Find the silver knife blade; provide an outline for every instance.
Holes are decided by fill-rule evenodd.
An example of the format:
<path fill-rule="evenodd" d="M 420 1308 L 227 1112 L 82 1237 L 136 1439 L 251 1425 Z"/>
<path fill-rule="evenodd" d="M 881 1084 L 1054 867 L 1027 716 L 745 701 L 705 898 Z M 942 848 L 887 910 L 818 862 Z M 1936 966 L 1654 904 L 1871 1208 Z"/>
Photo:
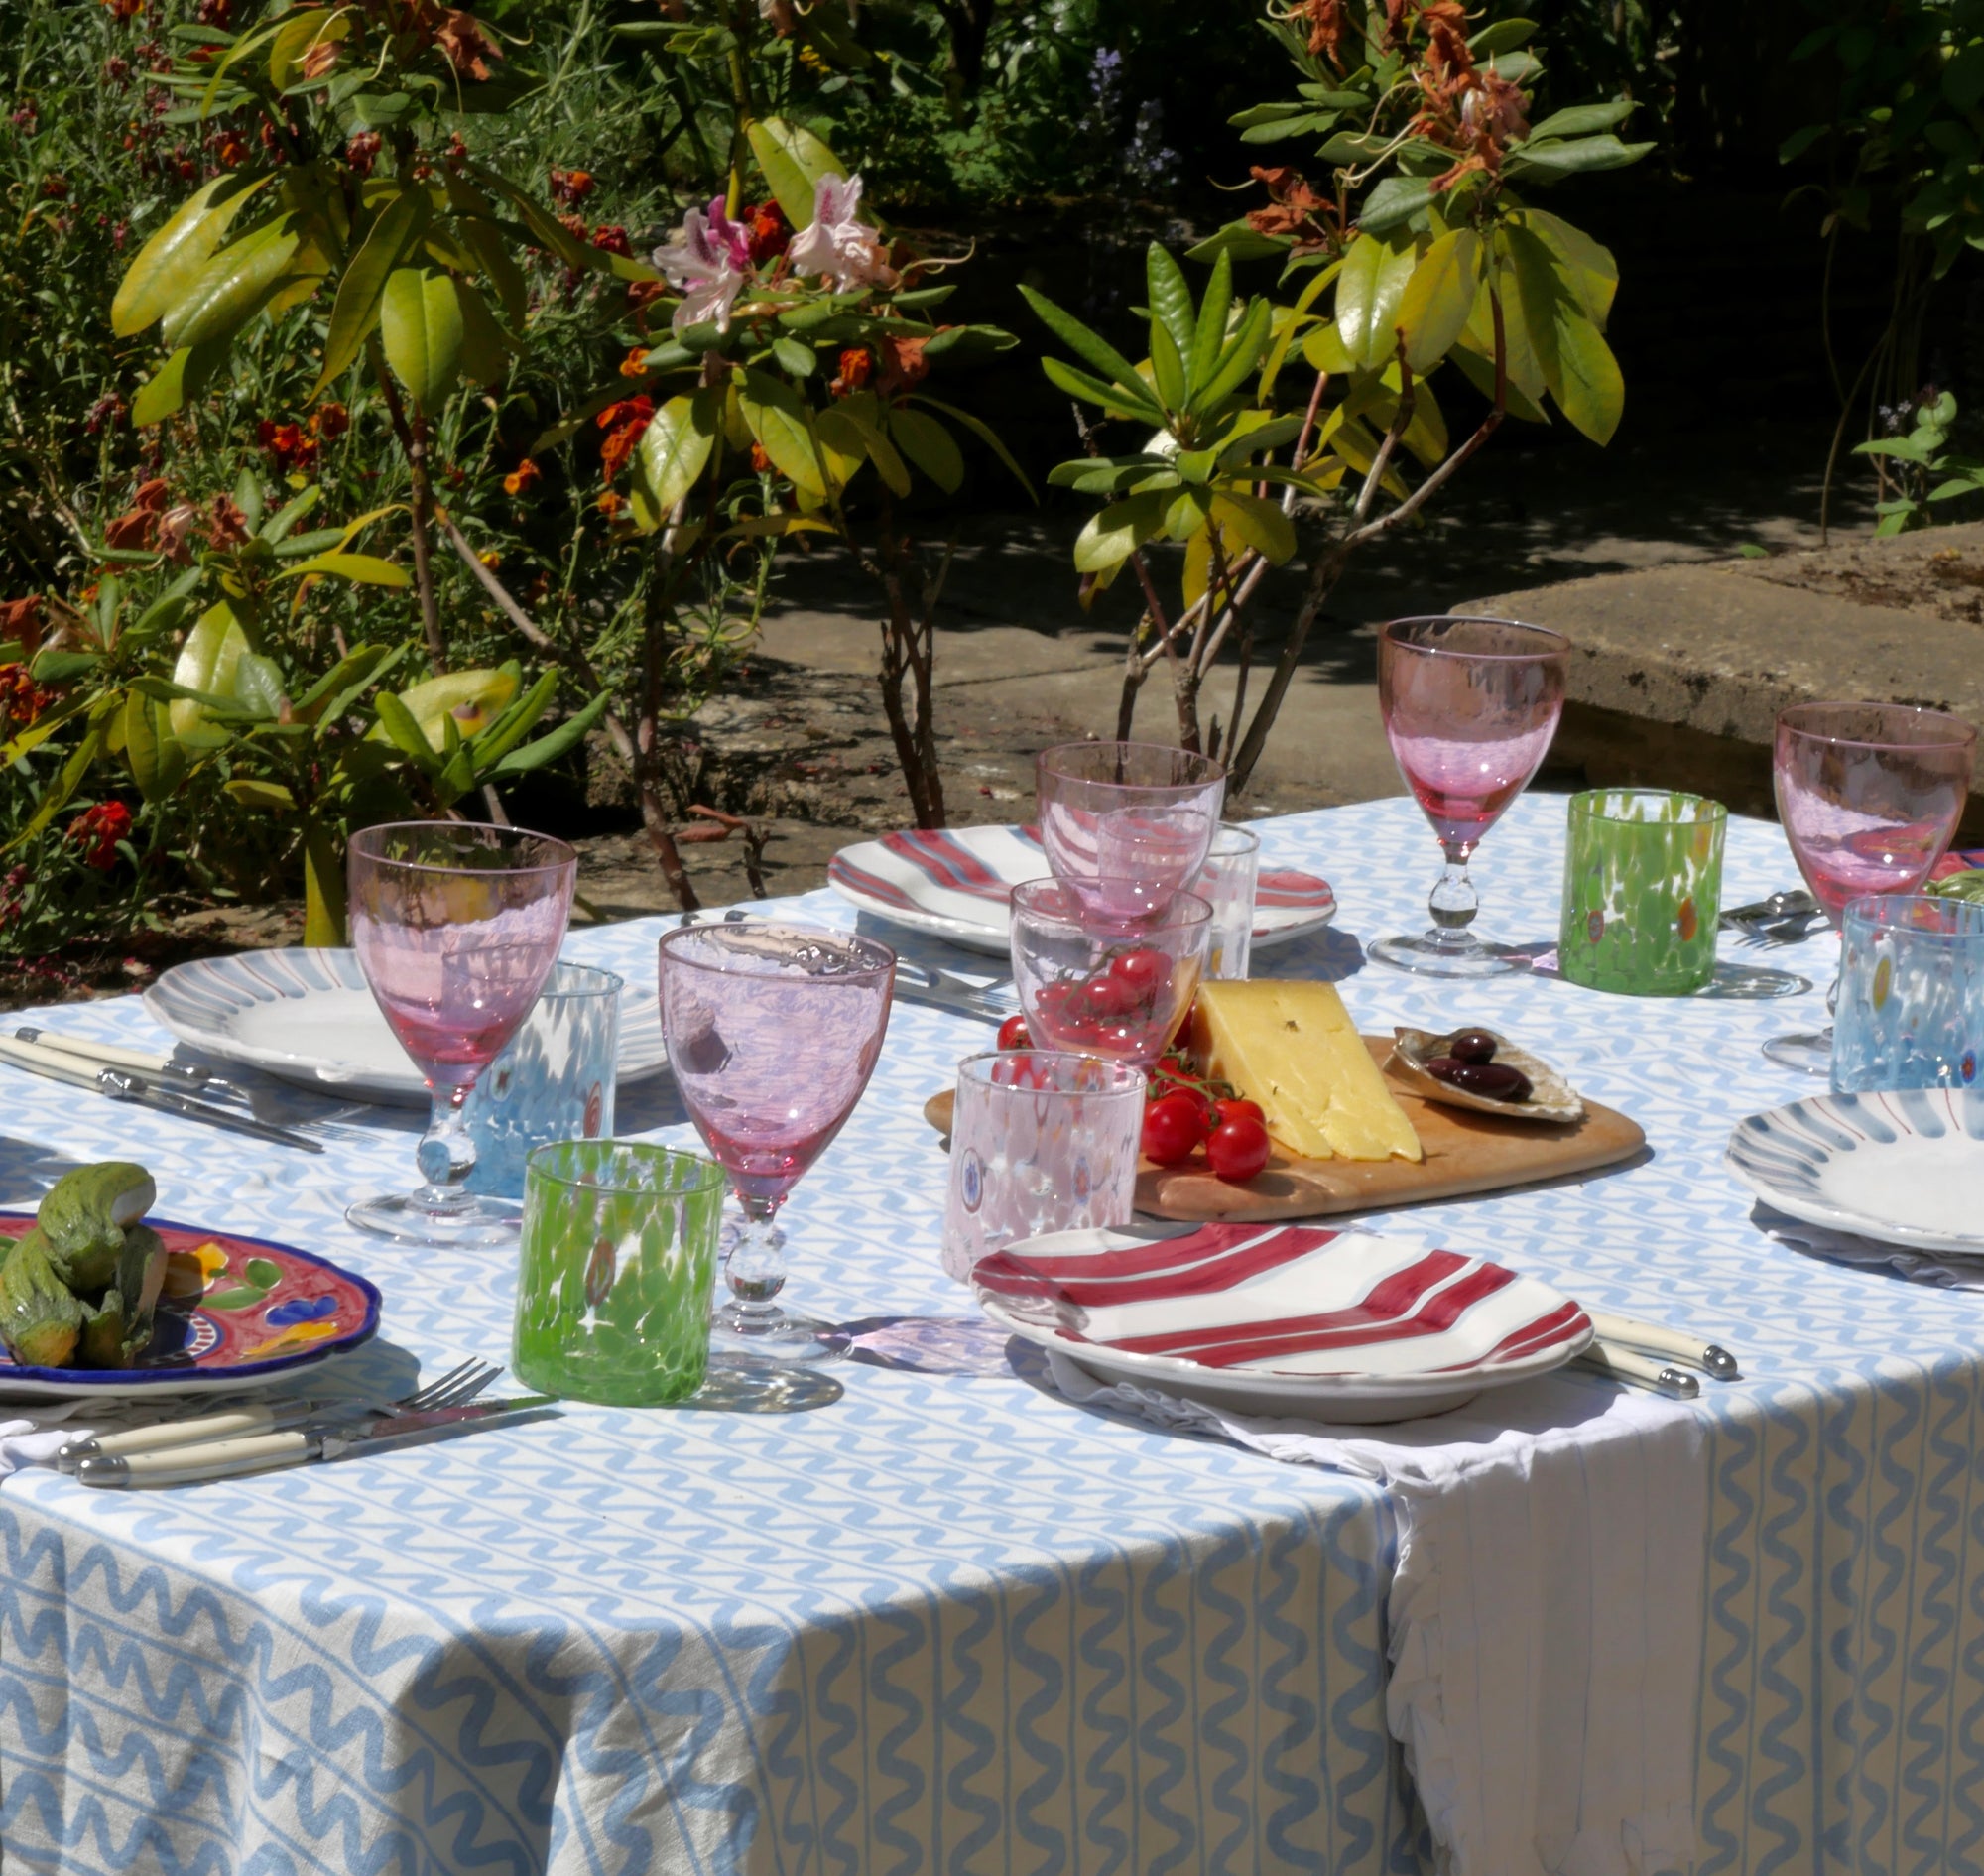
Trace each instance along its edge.
<path fill-rule="evenodd" d="M 893 991 L 895 1000 L 923 1005 L 1000 1025 L 1017 1010 L 990 1007 L 959 994 L 897 981 Z"/>
<path fill-rule="evenodd" d="M 130 1074 L 106 1068 L 98 1078 L 98 1086 L 113 1098 L 147 1106 L 155 1110 L 194 1120 L 270 1142 L 316 1154 L 324 1153 L 324 1144 L 295 1129 L 268 1122 L 201 1099 L 149 1085 Z"/>
<path fill-rule="evenodd" d="M 442 1438 L 479 1428 L 484 1423 L 506 1422 L 552 1411 L 559 1406 L 557 1396 L 539 1395 L 434 1411 L 424 1414 L 385 1418 L 373 1424 L 391 1428 L 383 1434 L 354 1436 L 344 1429 L 326 1430 L 320 1437 L 317 1458 L 335 1460 Z"/>

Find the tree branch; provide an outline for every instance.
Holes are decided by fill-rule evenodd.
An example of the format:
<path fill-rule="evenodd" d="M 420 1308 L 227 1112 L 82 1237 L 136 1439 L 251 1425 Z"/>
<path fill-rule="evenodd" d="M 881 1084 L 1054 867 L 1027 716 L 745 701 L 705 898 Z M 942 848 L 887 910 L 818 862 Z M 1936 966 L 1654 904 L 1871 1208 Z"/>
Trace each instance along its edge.
<path fill-rule="evenodd" d="M 655 750 L 641 748 L 618 713 L 609 707 L 600 718 L 610 741 L 632 775 L 641 804 L 644 833 L 656 852 L 663 874 L 683 912 L 697 910 L 701 902 L 687 876 L 654 780 Z M 478 556 L 450 514 L 442 517 L 443 527 L 459 558 L 526 641 L 567 664 L 594 694 L 607 689 L 582 648 L 560 644 L 542 629 Z"/>
<path fill-rule="evenodd" d="M 426 644 L 436 675 L 446 670 L 446 649 L 440 626 L 431 559 L 430 530 L 434 506 L 426 466 L 426 418 L 416 409 L 411 427 L 376 334 L 368 342 L 368 358 L 387 407 L 390 423 L 409 465 L 411 487 L 412 535 L 416 581 Z"/>

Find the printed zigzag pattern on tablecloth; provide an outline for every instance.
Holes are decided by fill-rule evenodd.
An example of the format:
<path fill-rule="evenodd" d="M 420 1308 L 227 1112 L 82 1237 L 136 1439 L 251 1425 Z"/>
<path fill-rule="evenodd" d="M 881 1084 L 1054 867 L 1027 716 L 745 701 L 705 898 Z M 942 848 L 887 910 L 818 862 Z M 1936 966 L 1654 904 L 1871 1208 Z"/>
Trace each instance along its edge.
<path fill-rule="evenodd" d="M 1082 1415 L 1017 1377 L 963 1379 L 846 1368 L 847 1398 L 826 1412 L 772 1421 L 592 1411 L 387 1459 L 149 1498 L 92 1496 L 47 1473 L 11 1478 L 0 1495 L 0 1835 L 12 1870 L 778 1872 L 1411 1871 L 1417 1827 L 1383 1719 L 1384 1596 L 1395 1539 L 1389 1505 L 1368 1486 Z M 1388 1221 L 1564 1283 L 1585 1303 L 1741 1333 L 1749 1381 L 1708 1395 L 1713 1484 L 1698 1736 L 1701 1872 L 1943 1871 L 1984 1861 L 1984 1532 L 1975 1325 L 1965 1299 L 1804 1259 L 1763 1237 L 1719 1155 L 1735 1119 L 1808 1090 L 1756 1055 L 1763 1036 L 1813 1021 L 1818 1002 L 1636 1004 L 1539 980 L 1444 992 L 1356 964 L 1352 939 L 1417 926 L 1436 854 L 1410 805 L 1388 802 L 1270 824 L 1263 859 L 1328 876 L 1343 906 L 1338 930 L 1260 959 L 1264 972 L 1335 975 L 1365 1029 L 1451 1013 L 1511 1031 L 1648 1129 L 1653 1157 L 1619 1174 Z M 499 1260 L 382 1251 L 342 1227 L 349 1194 L 406 1183 L 413 1135 L 399 1130 L 309 1162 L 10 1075 L 0 1202 L 19 1201 L 58 1158 L 131 1152 L 159 1173 L 162 1211 L 302 1243 L 366 1272 L 387 1294 L 386 1343 L 362 1358 L 377 1375 L 508 1347 L 513 1272 Z M 900 1005 L 871 1095 L 790 1208 L 796 1292 L 839 1318 L 968 1313 L 934 1257 L 944 1165 L 919 1109 L 987 1027 Z M 1562 804 L 1533 797 L 1488 838 L 1477 865 L 1491 931 L 1524 941 L 1553 937 Z M 657 922 L 574 935 L 569 949 L 652 995 Z M 1732 825 L 1726 899 L 1791 883 L 1775 830 Z M 61 1011 L 63 1029 L 155 1041 L 127 1001 Z M 1728 952 L 1828 977 L 1834 948 L 1822 938 L 1784 953 Z M 845 926 L 849 910 L 820 893 L 795 909 Z M 905 944 L 910 955 L 969 969 L 941 945 Z"/>

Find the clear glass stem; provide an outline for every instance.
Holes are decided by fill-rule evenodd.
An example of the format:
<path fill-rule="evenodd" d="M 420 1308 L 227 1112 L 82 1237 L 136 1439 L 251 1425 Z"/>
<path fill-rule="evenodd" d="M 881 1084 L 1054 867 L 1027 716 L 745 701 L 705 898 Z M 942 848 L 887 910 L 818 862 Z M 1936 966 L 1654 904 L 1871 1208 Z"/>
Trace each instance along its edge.
<path fill-rule="evenodd" d="M 769 1331 L 785 1319 L 776 1300 L 786 1283 L 785 1236 L 775 1221 L 776 1205 L 763 1199 L 742 1199 L 743 1217 L 728 1224 L 723 1235 L 724 1273 L 733 1300 L 723 1313 L 724 1319 L 738 1332 Z"/>
<path fill-rule="evenodd" d="M 473 1084 L 434 1087 L 430 1125 L 417 1150 L 417 1167 L 425 1183 L 413 1199 L 424 1210 L 442 1215 L 468 1210 L 475 1202 L 464 1187 L 476 1164 L 475 1147 L 465 1128 L 463 1110 Z"/>
<path fill-rule="evenodd" d="M 1478 943 L 1469 929 L 1478 914 L 1479 900 L 1468 873 L 1469 849 L 1456 843 L 1443 843 L 1445 866 L 1428 899 L 1428 912 L 1433 926 L 1427 938 L 1444 949 L 1466 950 Z"/>

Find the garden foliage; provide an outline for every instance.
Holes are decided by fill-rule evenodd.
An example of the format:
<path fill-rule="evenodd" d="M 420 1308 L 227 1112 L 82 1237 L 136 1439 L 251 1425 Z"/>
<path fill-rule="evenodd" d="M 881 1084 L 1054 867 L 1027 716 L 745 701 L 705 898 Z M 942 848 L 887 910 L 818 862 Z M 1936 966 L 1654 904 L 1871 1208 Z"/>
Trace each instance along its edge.
<path fill-rule="evenodd" d="M 676 826 L 694 807 L 676 732 L 736 671 L 786 551 L 831 541 L 873 578 L 883 699 L 917 820 L 944 820 L 932 698 L 933 621 L 947 560 L 918 548 L 969 482 L 1027 480 L 972 402 L 970 367 L 1016 339 L 944 313 L 970 243 L 905 233 L 881 208 L 1003 203 L 1053 186 L 1162 200 L 1207 137 L 1152 89 L 1172 37 L 1202 49 L 1200 95 L 1257 69 L 1263 24 L 1298 66 L 1293 98 L 1247 105 L 1224 136 L 1316 149 L 1310 163 L 1256 171 L 1265 202 L 1184 257 L 1150 256 L 1150 357 L 1136 363 L 1038 294 L 1057 386 L 1136 437 L 1054 474 L 1102 504 L 1077 553 L 1091 589 L 1133 568 L 1150 604 L 1128 671 L 1173 665 L 1182 735 L 1199 741 L 1195 685 L 1228 643 L 1251 658 L 1245 603 L 1264 571 L 1315 544 L 1310 605 L 1274 663 L 1266 705 L 1222 737 L 1244 780 L 1342 554 L 1416 511 L 1509 414 L 1610 435 L 1622 390 L 1602 334 L 1614 274 L 1604 250 L 1529 199 L 1532 188 L 1633 160 L 1623 100 L 1537 116 L 1528 23 L 1468 24 L 1452 0 L 1311 0 L 1221 31 L 1109 1 L 881 0 L 860 10 L 716 0 L 450 7 L 435 0 L 22 0 L 0 175 L 12 202 L 0 294 L 0 946 L 47 950 L 78 928 L 108 935 L 174 906 L 303 883 L 313 941 L 340 936 L 342 844 L 350 828 L 390 816 L 501 813 L 504 790 L 602 737 L 631 780 L 660 866 L 689 906 Z M 1454 447 L 1431 376 L 1451 363 L 1489 414 Z M 1178 546 L 1176 597 L 1160 596 L 1153 554 Z"/>

